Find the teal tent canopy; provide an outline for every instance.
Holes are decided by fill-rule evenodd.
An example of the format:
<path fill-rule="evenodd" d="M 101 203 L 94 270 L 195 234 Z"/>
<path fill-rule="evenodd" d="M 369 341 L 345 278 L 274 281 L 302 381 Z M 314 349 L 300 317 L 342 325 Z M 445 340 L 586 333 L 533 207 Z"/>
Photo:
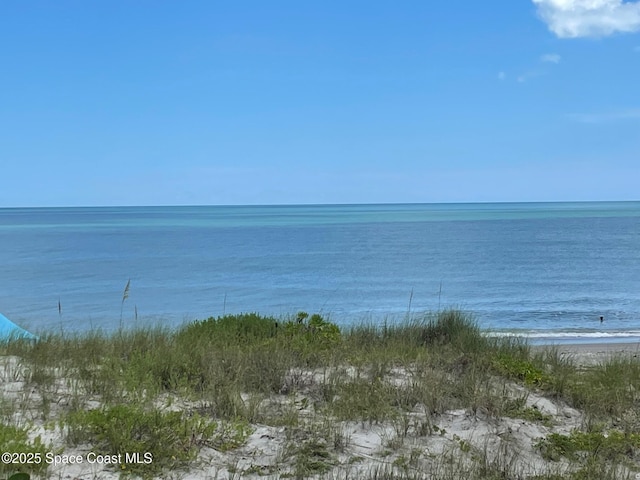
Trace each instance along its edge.
<path fill-rule="evenodd" d="M 10 321 L 10 320 L 0 313 L 0 341 L 5 340 L 12 338 L 24 338 L 35 339 L 36 337 L 32 334 Z"/>

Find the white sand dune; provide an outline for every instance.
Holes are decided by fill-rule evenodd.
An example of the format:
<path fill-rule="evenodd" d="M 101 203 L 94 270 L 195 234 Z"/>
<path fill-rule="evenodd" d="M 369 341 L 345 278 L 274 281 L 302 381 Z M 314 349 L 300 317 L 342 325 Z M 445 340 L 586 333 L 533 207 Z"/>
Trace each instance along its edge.
<path fill-rule="evenodd" d="M 561 472 L 567 467 L 561 462 L 546 462 L 534 446 L 536 442 L 553 432 L 567 434 L 582 425 L 584 419 L 581 413 L 563 403 L 516 384 L 509 384 L 509 394 L 516 398 L 526 398 L 526 406 L 531 407 L 550 417 L 548 425 L 516 418 L 496 418 L 483 409 L 450 410 L 438 415 L 430 415 L 421 404 L 407 414 L 403 424 L 389 421 L 377 423 L 331 421 L 342 442 L 327 471 L 307 478 L 360 478 L 377 468 L 400 469 L 436 473 L 450 462 L 459 462 L 461 467 L 475 455 L 484 455 L 489 462 L 507 462 L 523 478 L 550 471 Z M 57 379 L 57 398 L 52 403 L 48 420 L 42 419 L 40 394 L 25 382 L 26 366 L 18 357 L 2 357 L 0 361 L 0 389 L 3 402 L 13 405 L 14 416 L 2 419 L 6 423 L 29 427 L 31 439 L 38 436 L 56 452 L 85 459 L 82 464 L 64 464 L 48 467 L 47 478 L 72 480 L 97 479 L 114 480 L 120 478 L 119 466 L 87 462 L 89 453 L 101 454 L 88 445 L 72 448 L 65 445 L 63 431 L 51 420 L 68 408 L 73 385 L 64 379 Z M 292 472 L 292 464 L 285 447 L 290 440 L 286 427 L 254 424 L 252 433 L 241 447 L 224 452 L 208 447 L 203 448 L 194 462 L 184 470 L 164 473 L 159 479 L 194 479 L 284 478 Z M 557 345 L 560 356 L 568 356 L 581 365 L 591 365 L 615 354 L 635 356 L 638 349 L 636 344 Z M 297 408 L 302 422 L 322 422 L 322 418 L 313 409 L 313 398 L 307 397 L 303 389 L 295 395 L 274 395 L 263 400 L 262 408 Z M 314 371 L 292 372 L 300 382 L 321 382 L 327 376 Z M 409 381 L 409 375 L 402 369 L 394 369 L 387 380 L 396 384 Z M 96 408 L 100 403 L 94 399 L 87 403 L 86 408 Z M 187 408 L 185 404 L 173 401 L 173 408 Z"/>

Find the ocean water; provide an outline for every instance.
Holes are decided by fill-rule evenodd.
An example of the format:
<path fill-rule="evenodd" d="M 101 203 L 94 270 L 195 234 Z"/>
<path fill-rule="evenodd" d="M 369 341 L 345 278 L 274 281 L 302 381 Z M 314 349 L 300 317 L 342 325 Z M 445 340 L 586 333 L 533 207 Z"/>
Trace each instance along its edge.
<path fill-rule="evenodd" d="M 533 339 L 559 339 L 565 341 L 640 340 L 640 202 L 602 202 L 594 203 L 533 203 L 380 205 L 22 208 L 0 209 L 0 313 L 36 333 L 48 330 L 83 331 L 98 328 L 113 331 L 122 321 L 125 326 L 172 325 L 223 314 L 255 311 L 283 317 L 301 311 L 320 312 L 341 325 L 364 322 L 392 322 L 453 306 L 470 312 L 481 326 L 496 335 L 523 334 Z M 124 288 L 130 278 L 129 296 L 123 301 Z"/>

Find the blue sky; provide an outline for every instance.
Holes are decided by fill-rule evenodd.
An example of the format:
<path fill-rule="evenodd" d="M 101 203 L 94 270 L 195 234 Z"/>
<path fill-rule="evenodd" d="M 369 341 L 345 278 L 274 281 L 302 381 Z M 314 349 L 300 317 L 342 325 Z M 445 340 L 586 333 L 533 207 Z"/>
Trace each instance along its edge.
<path fill-rule="evenodd" d="M 477 2 L 369 1 L 336 2 L 84 1 L 9 1 L 0 4 L 0 206 L 19 206 L 433 202 L 603 200 L 639 200 L 640 165 L 640 3 L 615 0 L 509 0 Z"/>

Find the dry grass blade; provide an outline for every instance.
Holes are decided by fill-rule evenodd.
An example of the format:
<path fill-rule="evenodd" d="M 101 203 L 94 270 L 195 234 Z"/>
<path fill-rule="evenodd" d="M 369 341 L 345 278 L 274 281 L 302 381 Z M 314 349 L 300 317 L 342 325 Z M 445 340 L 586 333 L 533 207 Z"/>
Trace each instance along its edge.
<path fill-rule="evenodd" d="M 122 322 L 123 312 L 124 302 L 128 299 L 129 295 L 130 287 L 130 278 L 129 278 L 126 285 L 124 290 L 123 293 L 121 305 L 120 326 L 120 330 L 122 330 Z"/>

